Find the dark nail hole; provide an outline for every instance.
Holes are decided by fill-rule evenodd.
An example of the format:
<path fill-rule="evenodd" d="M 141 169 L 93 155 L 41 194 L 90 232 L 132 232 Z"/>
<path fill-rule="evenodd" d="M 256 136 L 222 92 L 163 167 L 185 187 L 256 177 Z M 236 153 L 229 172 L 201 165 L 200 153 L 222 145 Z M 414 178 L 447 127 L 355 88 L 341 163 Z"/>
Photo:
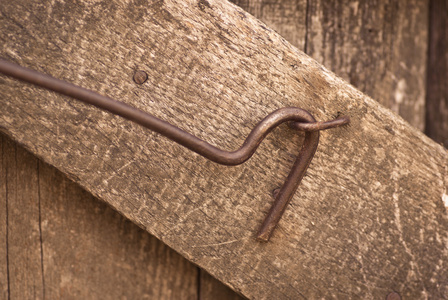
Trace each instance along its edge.
<path fill-rule="evenodd" d="M 136 71 L 133 77 L 134 82 L 138 84 L 142 84 L 147 81 L 148 77 L 148 74 L 147 76 L 146 72 L 138 70 L 139 71 Z"/>

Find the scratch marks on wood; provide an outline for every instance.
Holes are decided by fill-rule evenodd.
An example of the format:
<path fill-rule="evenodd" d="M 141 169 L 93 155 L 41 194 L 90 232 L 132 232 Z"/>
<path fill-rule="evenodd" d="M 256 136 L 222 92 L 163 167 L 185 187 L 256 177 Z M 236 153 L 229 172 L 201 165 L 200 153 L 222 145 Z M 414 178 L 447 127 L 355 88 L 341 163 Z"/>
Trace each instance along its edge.
<path fill-rule="evenodd" d="M 227 241 L 218 243 L 202 245 L 195 245 L 191 247 L 196 248 L 213 247 L 220 246 L 234 243 L 239 241 L 241 240 L 230 240 L 232 241 Z"/>
<path fill-rule="evenodd" d="M 422 295 L 426 298 L 428 298 L 428 293 L 424 284 L 422 280 L 422 274 L 419 269 L 419 267 L 416 263 L 416 258 L 407 244 L 404 237 L 405 231 L 402 226 L 401 221 L 399 202 L 399 196 L 396 192 L 392 196 L 394 207 L 395 224 L 397 227 L 399 233 L 398 236 L 400 242 L 404 248 L 405 252 L 409 255 L 411 259 L 409 261 L 410 269 L 405 279 L 408 281 L 418 282 L 417 281 L 421 282 L 422 290 Z"/>
<path fill-rule="evenodd" d="M 196 299 L 197 267 L 191 264 L 159 241 L 134 225 L 80 188 L 55 169 L 39 161 L 2 134 L 0 134 L 0 202 L 6 209 L 0 210 L 1 223 L 0 230 L 2 244 L 0 248 L 0 291 L 1 299 L 9 299 L 9 290 L 11 290 L 11 298 L 36 299 L 61 299 L 74 297 L 85 298 L 117 299 L 121 297 L 129 299 Z M 37 188 L 29 190 L 28 174 L 35 174 Z M 13 211 L 12 216 L 6 218 L 8 201 Z M 29 224 L 28 219 L 38 219 L 38 225 Z M 35 234 L 29 234 L 29 229 L 36 230 Z M 30 204 L 29 199 L 39 200 Z M 6 225 L 11 227 L 8 233 Z M 12 244 L 9 248 L 8 241 Z"/>
<path fill-rule="evenodd" d="M 71 176 L 86 189 L 230 286 L 251 298 L 327 298 L 351 295 L 382 299 L 390 290 L 401 289 L 403 298 L 422 297 L 422 281 L 430 295 L 440 294 L 446 284 L 437 279 L 447 277 L 446 244 L 441 240 L 448 230 L 445 208 L 440 200 L 441 172 L 428 166 L 448 164 L 446 151 L 391 112 L 358 91 L 288 43 L 273 31 L 261 27 L 262 23 L 225 1 L 207 1 L 213 9 L 200 10 L 196 2 L 168 0 L 163 3 L 164 14 L 154 8 L 118 1 L 107 1 L 114 8 L 98 11 L 79 2 L 58 3 L 60 9 L 42 24 L 36 20 L 36 6 L 52 6 L 52 2 L 17 1 L 5 4 L 5 12 L 12 15 L 31 15 L 23 22 L 45 41 L 68 37 L 72 46 L 62 51 L 46 48 L 47 43 L 30 40 L 30 48 L 22 46 L 27 37 L 17 25 L 7 31 L 19 40 L 0 44 L 0 54 L 6 56 L 12 51 L 18 54 L 17 62 L 29 67 L 45 68 L 46 72 L 88 88 L 100 91 L 176 124 L 222 148 L 234 149 L 253 126 L 252 120 L 259 120 L 275 109 L 287 106 L 297 106 L 310 110 L 319 121 L 342 112 L 351 116 L 354 125 L 324 135 L 299 193 L 293 198 L 294 208 L 288 211 L 271 243 L 261 245 L 249 236 L 257 228 L 269 205 L 266 200 L 290 168 L 289 153 L 297 153 L 297 134 L 283 129 L 267 139 L 247 164 L 233 168 L 217 166 L 166 140 L 121 120 L 83 106 L 70 105 L 60 97 L 4 79 L 0 91 L 0 103 L 5 107 L 0 116 L 0 127 L 35 153 Z M 361 33 L 382 47 L 382 28 L 372 14 Z M 350 17 L 355 12 L 358 19 L 369 11 L 359 3 L 359 7 L 341 5 L 336 7 Z M 148 73 L 148 82 L 137 87 L 131 78 L 136 66 Z M 101 14 L 88 30 L 73 30 L 69 23 L 90 22 L 87 17 Z M 420 281 L 408 282 L 409 260 L 422 275 Z M 352 74 L 366 76 L 363 64 L 356 64 Z M 368 60 L 369 47 L 359 50 L 351 41 L 345 50 L 355 47 Z M 322 57 L 331 58 L 336 47 L 325 48 Z M 338 11 L 331 12 L 331 4 L 310 1 L 310 5 L 330 5 L 326 13 L 337 15 Z M 399 215 L 395 216 L 393 193 L 397 193 Z M 335 60 L 336 65 L 345 61 L 344 51 Z M 338 24 L 310 24 L 324 29 Z M 389 177 L 394 170 L 399 174 L 397 183 Z M 195 44 L 185 37 L 186 30 L 196 40 Z M 360 254 L 363 258 L 361 272 L 356 259 Z M 391 7 L 378 5 L 382 14 Z M 0 19 L 0 26 L 8 25 L 8 20 Z M 401 240 L 414 255 L 407 254 Z M 419 87 L 406 81 L 406 88 Z M 138 16 L 127 13 L 139 9 Z M 309 39 L 310 52 L 315 40 Z M 132 160 L 120 173 L 115 172 Z M 310 15 L 319 12 L 309 7 Z M 44 246 L 44 257 L 50 252 Z M 107 185 L 102 181 L 111 177 Z"/>

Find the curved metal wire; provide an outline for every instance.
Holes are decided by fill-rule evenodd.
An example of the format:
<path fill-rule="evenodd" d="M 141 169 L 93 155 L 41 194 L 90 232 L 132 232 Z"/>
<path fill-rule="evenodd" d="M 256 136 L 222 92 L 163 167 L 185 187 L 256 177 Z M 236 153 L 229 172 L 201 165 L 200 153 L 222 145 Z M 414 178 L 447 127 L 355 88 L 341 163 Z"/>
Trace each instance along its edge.
<path fill-rule="evenodd" d="M 220 149 L 173 125 L 156 117 L 124 103 L 72 84 L 0 59 L 0 73 L 59 93 L 68 96 L 126 118 L 160 134 L 217 163 L 227 165 L 238 165 L 249 159 L 254 153 L 263 139 L 276 127 L 285 122 L 290 122 L 292 128 L 306 132 L 303 145 L 287 179 L 277 195 L 274 203 L 259 231 L 257 239 L 263 241 L 268 241 L 287 205 L 293 196 L 311 161 L 317 148 L 319 139 L 319 131 L 340 126 L 349 123 L 349 117 L 343 117 L 327 122 L 317 122 L 311 114 L 305 110 L 293 107 L 281 108 L 271 113 L 258 123 L 245 140 L 241 147 L 233 152 Z"/>

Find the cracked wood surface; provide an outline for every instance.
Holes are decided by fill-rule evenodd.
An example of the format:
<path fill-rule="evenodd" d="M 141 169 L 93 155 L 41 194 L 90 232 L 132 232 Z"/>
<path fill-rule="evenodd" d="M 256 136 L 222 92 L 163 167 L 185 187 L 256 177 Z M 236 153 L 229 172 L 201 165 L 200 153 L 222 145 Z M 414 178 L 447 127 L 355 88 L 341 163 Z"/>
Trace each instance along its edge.
<path fill-rule="evenodd" d="M 318 120 L 330 119 L 341 113 L 351 115 L 352 123 L 349 127 L 323 132 L 320 146 L 307 174 L 270 243 L 255 243 L 254 233 L 270 205 L 270 192 L 282 183 L 297 152 L 300 139 L 285 126 L 274 131 L 251 160 L 241 166 L 229 168 L 214 164 L 159 136 L 124 120 L 57 95 L 2 77 L 0 126 L 6 133 L 145 229 L 234 289 L 251 298 L 289 298 L 361 296 L 379 299 L 394 289 L 406 297 L 447 296 L 447 248 L 446 167 L 448 160 L 445 150 L 414 129 L 400 118 L 359 92 L 305 55 L 258 21 L 228 2 L 172 1 L 146 3 L 103 2 L 51 3 L 20 1 L 2 4 L 0 24 L 8 34 L 1 34 L 0 56 L 124 101 L 173 123 L 221 147 L 235 149 L 254 125 L 272 110 L 286 106 L 297 106 L 310 110 Z M 149 81 L 140 87 L 132 83 L 132 74 L 137 68 L 149 73 Z"/>
<path fill-rule="evenodd" d="M 44 283 L 42 257 L 42 242 L 40 216 L 39 182 L 36 168 L 32 170 L 26 168 L 30 154 L 23 151 L 17 153 L 6 150 L 12 143 L 4 143 L 2 135 L 0 138 L 0 186 L 2 213 L 2 224 L 0 232 L 2 236 L 2 243 L 1 250 L 3 255 L 1 281 L 1 299 L 44 299 Z"/>

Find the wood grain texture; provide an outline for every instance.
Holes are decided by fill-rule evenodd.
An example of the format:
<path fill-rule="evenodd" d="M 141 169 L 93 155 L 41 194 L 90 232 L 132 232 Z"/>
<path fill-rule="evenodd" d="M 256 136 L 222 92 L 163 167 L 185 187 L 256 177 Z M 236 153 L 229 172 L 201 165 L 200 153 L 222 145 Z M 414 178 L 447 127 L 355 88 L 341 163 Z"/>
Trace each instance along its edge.
<path fill-rule="evenodd" d="M 430 21 L 430 28 L 428 66 L 427 88 L 426 109 L 426 122 L 425 133 L 436 141 L 443 144 L 448 149 L 448 81 L 447 77 L 448 71 L 448 0 L 431 0 Z"/>
<path fill-rule="evenodd" d="M 22 144 L 177 251 L 247 297 L 261 299 L 339 297 L 383 298 L 391 291 L 398 291 L 404 298 L 447 297 L 447 211 L 446 204 L 448 155 L 444 149 L 416 130 L 401 118 L 364 95 L 292 46 L 277 34 L 239 8 L 226 2 L 201 0 L 142 3 L 114 1 L 63 3 L 16 1 L 2 5 L 0 26 L 6 30 L 0 36 L 0 55 L 24 65 L 111 96 L 165 119 L 222 148 L 235 149 L 256 123 L 275 108 L 297 106 L 311 111 L 318 120 L 332 119 L 341 112 L 353 118 L 349 127 L 323 132 L 318 151 L 301 185 L 271 241 L 266 244 L 257 243 L 253 235 L 271 204 L 271 191 L 282 183 L 298 150 L 300 138 L 285 126 L 274 131 L 251 160 L 239 167 L 224 167 L 208 161 L 158 135 L 129 122 L 66 98 L 2 77 L 0 93 L 1 106 L 0 128 Z M 131 77 L 137 68 L 146 71 L 150 78 L 143 86 L 136 86 Z"/>
<path fill-rule="evenodd" d="M 422 132 L 425 125 L 425 111 L 426 83 L 425 79 L 427 59 L 428 21 L 428 1 L 415 0 L 369 1 L 346 0 L 344 1 L 309 1 L 306 46 L 305 52 L 357 88 L 397 113 Z"/>
<path fill-rule="evenodd" d="M 236 293 L 228 287 L 224 285 L 219 281 L 206 272 L 201 269 L 200 276 L 200 281 L 199 300 L 241 300 L 246 299 Z"/>
<path fill-rule="evenodd" d="M 3 146 L 1 150 L 2 163 L 0 173 L 6 175 L 1 178 L 0 193 L 2 202 L 8 202 L 8 208 L 1 211 L 8 214 L 8 240 L 2 238 L 2 257 L 9 260 L 0 264 L 1 268 L 2 299 L 194 299 L 198 299 L 198 271 L 196 267 L 152 236 L 136 226 L 69 180 L 57 170 L 42 162 L 12 141 L 1 134 L 0 139 Z M 2 227 L 2 236 L 6 235 Z"/>
<path fill-rule="evenodd" d="M 9 282 L 8 249 L 8 213 L 7 191 L 7 187 L 6 182 L 7 175 L 5 171 L 5 158 L 4 151 L 5 143 L 3 139 L 4 138 L 0 138 L 0 203 L 1 207 L 0 212 L 0 244 L 0 295 L 2 299 L 8 299 L 9 293 Z"/>
<path fill-rule="evenodd" d="M 403 0 L 370 2 L 353 0 L 347 1 L 277 1 L 255 0 L 235 0 L 233 2 L 264 22 L 291 43 L 377 101 L 396 112 L 418 129 L 423 130 L 425 125 L 425 79 L 426 66 L 428 1 L 407 1 Z"/>
<path fill-rule="evenodd" d="M 38 160 L 32 154 L 17 148 L 13 141 L 6 139 L 3 143 L 2 151 L 3 163 L 0 171 L 5 174 L 3 185 L 6 205 L 6 246 L 6 280 L 8 298 L 3 299 L 44 299 L 45 293 L 42 258 L 39 193 L 39 178 Z"/>
<path fill-rule="evenodd" d="M 307 21 L 306 23 L 307 14 L 308 0 L 232 0 L 231 2 L 239 6 L 266 24 L 270 28 L 277 32 L 289 42 L 301 50 L 305 49 L 307 30 Z"/>

